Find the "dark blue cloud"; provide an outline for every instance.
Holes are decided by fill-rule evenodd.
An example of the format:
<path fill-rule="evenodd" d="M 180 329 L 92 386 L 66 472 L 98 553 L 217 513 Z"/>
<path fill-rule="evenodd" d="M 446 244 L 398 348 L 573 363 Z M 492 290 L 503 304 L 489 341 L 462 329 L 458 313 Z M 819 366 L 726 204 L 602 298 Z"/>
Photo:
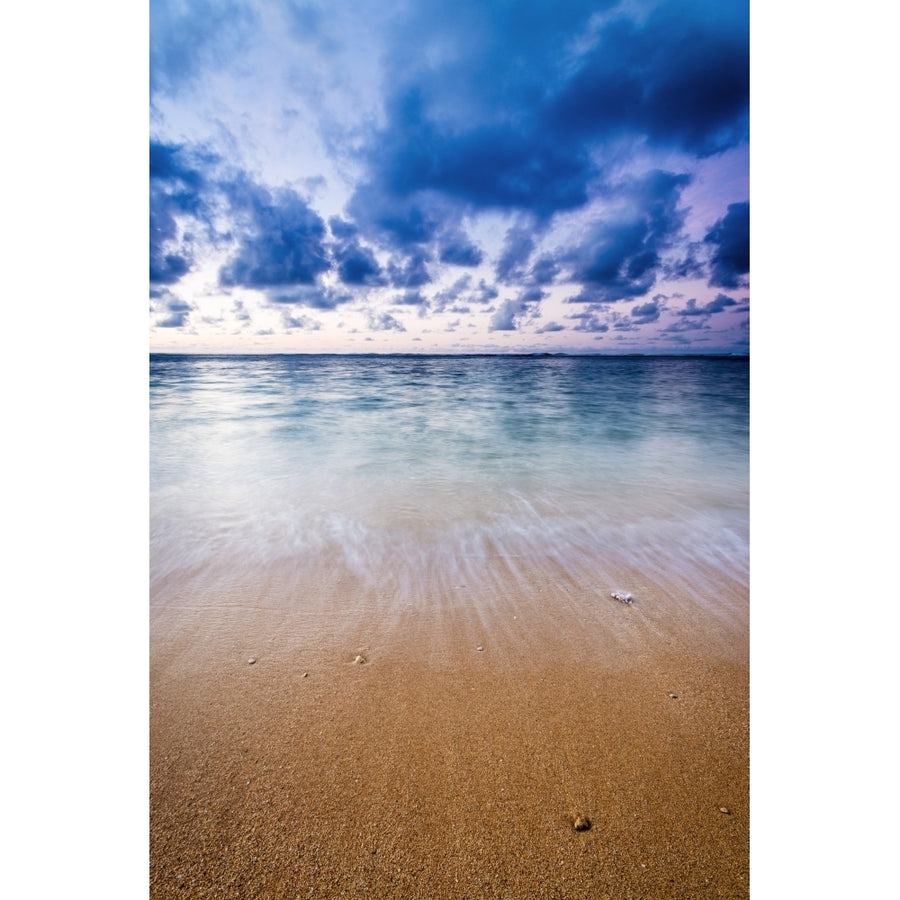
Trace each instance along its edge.
<path fill-rule="evenodd" d="M 334 216 L 329 219 L 329 227 L 334 238 L 338 241 L 348 241 L 358 238 L 360 231 L 358 226 L 352 222 L 343 219 L 337 216 Z"/>
<path fill-rule="evenodd" d="M 199 166 L 209 166 L 219 161 L 219 157 L 210 153 L 204 153 L 195 148 L 187 148 L 183 145 L 165 143 L 151 139 L 149 146 L 149 174 L 151 185 L 163 182 L 174 187 L 173 196 L 180 198 L 183 211 L 194 211 L 198 204 L 198 193 L 207 180 Z"/>
<path fill-rule="evenodd" d="M 517 330 L 519 321 L 523 315 L 527 313 L 529 307 L 520 300 L 507 299 L 501 303 L 492 316 L 489 325 L 489 331 L 512 331 Z"/>
<path fill-rule="evenodd" d="M 318 285 L 314 286 L 301 286 L 284 291 L 271 290 L 267 295 L 269 303 L 280 305 L 297 305 L 322 310 L 331 310 L 354 299 L 352 294 L 332 288 Z"/>
<path fill-rule="evenodd" d="M 155 252 L 151 247 L 150 260 L 149 279 L 151 284 L 174 284 L 183 276 L 189 272 L 193 262 L 193 257 L 190 251 L 185 248 L 178 252 Z M 174 238 L 174 228 L 170 231 L 164 230 L 151 221 L 151 226 L 157 238 L 163 240 Z"/>
<path fill-rule="evenodd" d="M 403 197 L 425 190 L 433 190 L 473 205 L 477 208 L 527 209 L 543 216 L 586 203 L 586 181 L 595 172 L 587 154 L 562 145 L 549 135 L 506 124 L 480 126 L 461 133 L 445 133 L 435 124 L 425 120 L 420 97 L 414 93 L 406 97 L 393 112 L 392 128 L 371 159 L 377 179 L 393 194 Z"/>
<path fill-rule="evenodd" d="M 330 230 L 335 239 L 332 252 L 340 280 L 345 284 L 355 286 L 380 286 L 388 283 L 372 249 L 360 243 L 358 226 L 339 217 L 332 217 L 329 221 Z"/>
<path fill-rule="evenodd" d="M 662 333 L 674 334 L 679 333 L 706 330 L 710 327 L 706 322 L 706 318 L 701 319 L 685 318 L 681 318 L 662 329 Z"/>
<path fill-rule="evenodd" d="M 211 213 L 206 194 L 209 188 L 206 170 L 218 163 L 218 157 L 198 149 L 151 140 L 149 148 L 149 280 L 151 284 L 174 284 L 189 272 L 194 262 L 193 238 L 178 223 L 193 222 L 208 230 L 208 220 Z"/>
<path fill-rule="evenodd" d="M 601 320 L 598 315 L 598 310 L 588 308 L 582 312 L 570 315 L 567 318 L 574 320 L 578 323 L 572 329 L 577 332 L 600 333 L 605 333 L 609 331 L 609 326 L 606 322 Z"/>
<path fill-rule="evenodd" d="M 698 279 L 706 277 L 707 273 L 706 265 L 698 256 L 702 243 L 690 242 L 683 250 L 684 256 L 664 261 L 662 272 L 665 277 L 672 280 Z"/>
<path fill-rule="evenodd" d="M 442 210 L 431 208 L 427 198 L 395 197 L 380 184 L 365 183 L 357 187 L 347 207 L 349 213 L 369 237 L 386 242 L 394 247 L 401 248 L 429 243 L 435 238 L 444 224 Z"/>
<path fill-rule="evenodd" d="M 416 288 L 432 282 L 432 278 L 426 264 L 431 261 L 429 254 L 421 250 L 414 250 L 404 259 L 393 259 L 388 262 L 387 272 L 391 285 L 398 288 Z"/>
<path fill-rule="evenodd" d="M 749 202 L 729 204 L 726 215 L 715 223 L 705 236 L 705 242 L 713 247 L 711 262 L 711 270 L 710 285 L 728 288 L 735 288 L 743 286 L 750 267 L 750 215 Z"/>
<path fill-rule="evenodd" d="M 220 186 L 228 201 L 231 213 L 239 220 L 241 227 L 236 254 L 220 269 L 219 278 L 221 285 L 263 289 L 314 284 L 318 276 L 332 267 L 327 252 L 325 223 L 296 192 L 286 188 L 271 191 L 243 176 Z"/>
<path fill-rule="evenodd" d="M 631 311 L 631 321 L 636 325 L 648 324 L 659 320 L 661 307 L 660 303 L 655 297 L 652 301 L 639 305 L 633 307 Z"/>
<path fill-rule="evenodd" d="M 476 293 L 468 296 L 467 301 L 483 304 L 488 303 L 495 299 L 499 296 L 499 292 L 495 286 L 487 284 L 484 279 L 480 279 Z"/>
<path fill-rule="evenodd" d="M 419 291 L 407 291 L 402 294 L 394 297 L 394 302 L 408 306 L 423 306 L 428 304 L 427 298 Z"/>
<path fill-rule="evenodd" d="M 537 284 L 542 285 L 551 284 L 560 270 L 558 262 L 551 255 L 543 255 L 535 261 L 531 271 L 531 278 Z"/>
<path fill-rule="evenodd" d="M 522 0 L 486 3 L 482 0 L 455 0 L 447 3 L 423 2 L 408 4 L 403 15 L 392 22 L 393 45 L 387 53 L 389 84 L 417 85 L 429 107 L 439 111 L 440 117 L 454 127 L 518 118 L 521 111 L 536 107 L 551 85 L 565 77 L 570 64 L 571 39 L 586 30 L 591 17 L 616 4 L 619 0 L 568 0 L 552 3 L 542 0 Z"/>
<path fill-rule="evenodd" d="M 723 311 L 728 308 L 737 306 L 737 302 L 732 298 L 720 293 L 712 300 L 702 306 L 697 306 L 697 299 L 689 299 L 683 309 L 678 311 L 678 315 L 684 317 L 706 317 Z"/>
<path fill-rule="evenodd" d="M 512 331 L 517 330 L 523 318 L 528 315 L 536 315 L 539 302 L 544 296 L 544 292 L 537 288 L 533 288 L 523 292 L 518 298 L 504 300 L 493 314 L 489 324 L 489 331 Z"/>
<path fill-rule="evenodd" d="M 620 206 L 586 230 L 583 243 L 563 254 L 561 260 L 571 267 L 571 280 L 583 284 L 582 293 L 569 302 L 597 301 L 608 302 L 641 296 L 654 286 L 662 261 L 660 254 L 672 245 L 683 226 L 685 211 L 678 206 L 681 191 L 690 179 L 687 175 L 656 171 L 638 179 L 634 179 L 609 189 L 609 199 Z"/>
<path fill-rule="evenodd" d="M 544 291 L 538 287 L 531 287 L 524 290 L 520 296 L 521 301 L 527 304 L 539 303 L 546 295 Z"/>
<path fill-rule="evenodd" d="M 395 28 L 396 52 L 388 55 L 386 121 L 362 153 L 369 173 L 350 206 L 359 214 L 367 206 L 374 220 L 401 240 L 424 242 L 434 238 L 436 223 L 429 218 L 426 197 L 437 195 L 468 210 L 496 209 L 531 213 L 540 221 L 586 204 L 604 167 L 596 151 L 614 141 L 646 142 L 705 156 L 746 141 L 749 88 L 748 10 L 746 4 L 670 1 L 652 8 L 646 16 L 614 13 L 601 24 L 593 17 L 609 4 L 591 2 L 491 4 L 467 2 L 413 6 Z"/>
<path fill-rule="evenodd" d="M 610 321 L 614 330 L 618 332 L 629 332 L 638 330 L 639 326 L 628 316 L 615 313 L 610 314 Z"/>
<path fill-rule="evenodd" d="M 484 255 L 481 249 L 475 245 L 461 229 L 451 227 L 441 238 L 439 256 L 440 262 L 465 267 L 476 267 L 482 263 Z"/>
<path fill-rule="evenodd" d="M 194 308 L 191 304 L 179 298 L 166 289 L 158 289 L 151 292 L 152 298 L 160 302 L 154 303 L 154 310 L 162 317 L 155 319 L 155 326 L 162 328 L 181 328 L 188 324 L 189 317 Z"/>
<path fill-rule="evenodd" d="M 568 82 L 562 85 L 551 102 L 548 116 L 556 134 L 604 139 L 637 134 L 653 144 L 677 148 L 701 156 L 718 153 L 745 141 L 748 135 L 749 89 L 749 9 L 747 3 L 698 2 L 694 0 L 673 0 L 655 7 L 643 22 L 620 16 L 603 26 L 596 43 Z"/>
<path fill-rule="evenodd" d="M 345 284 L 359 286 L 374 286 L 386 284 L 381 268 L 372 252 L 369 248 L 361 246 L 358 242 L 352 241 L 334 247 L 334 256 L 340 280 Z"/>
<path fill-rule="evenodd" d="M 427 210 L 413 200 L 430 191 L 458 204 L 461 209 L 525 209 L 545 218 L 560 210 L 582 206 L 587 200 L 587 182 L 597 173 L 586 150 L 560 143 L 540 128 L 529 129 L 509 124 L 487 124 L 462 131 L 445 131 L 440 123 L 428 119 L 420 92 L 414 88 L 388 105 L 389 126 L 376 136 L 367 153 L 371 181 L 359 189 L 351 205 L 357 212 L 364 203 L 379 211 L 375 221 L 405 240 L 426 240 L 434 234 L 435 225 L 428 221 Z"/>
<path fill-rule="evenodd" d="M 504 247 L 496 266 L 496 276 L 499 281 L 506 283 L 522 278 L 529 259 L 535 248 L 535 229 L 531 223 L 520 223 L 509 228 L 505 237 Z"/>

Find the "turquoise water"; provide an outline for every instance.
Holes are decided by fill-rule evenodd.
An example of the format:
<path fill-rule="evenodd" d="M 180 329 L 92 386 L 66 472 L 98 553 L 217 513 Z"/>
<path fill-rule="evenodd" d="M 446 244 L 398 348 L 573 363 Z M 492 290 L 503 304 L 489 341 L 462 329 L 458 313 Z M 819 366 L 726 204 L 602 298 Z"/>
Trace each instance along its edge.
<path fill-rule="evenodd" d="M 209 570 L 243 572 L 331 558 L 363 577 L 377 579 L 382 571 L 444 574 L 451 581 L 474 559 L 552 559 L 570 568 L 611 565 L 720 567 L 745 580 L 748 563 L 749 363 L 746 359 L 648 357 L 150 356 L 150 583 Z"/>

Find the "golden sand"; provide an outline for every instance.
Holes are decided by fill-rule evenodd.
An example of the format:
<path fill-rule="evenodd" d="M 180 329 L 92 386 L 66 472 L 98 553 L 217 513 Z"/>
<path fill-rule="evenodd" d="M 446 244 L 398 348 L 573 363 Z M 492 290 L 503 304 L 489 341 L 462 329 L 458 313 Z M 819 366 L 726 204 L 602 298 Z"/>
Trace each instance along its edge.
<path fill-rule="evenodd" d="M 720 608 L 697 603 L 683 582 L 642 582 L 637 573 L 589 592 L 550 571 L 535 570 L 523 579 L 502 578 L 401 604 L 348 576 L 301 583 L 287 579 L 235 586 L 212 597 L 187 585 L 156 591 L 150 611 L 150 898 L 356 898 L 740 898 L 749 896 L 748 644 L 746 587 L 709 574 Z M 616 602 L 609 591 L 622 587 L 634 592 L 634 604 Z"/>

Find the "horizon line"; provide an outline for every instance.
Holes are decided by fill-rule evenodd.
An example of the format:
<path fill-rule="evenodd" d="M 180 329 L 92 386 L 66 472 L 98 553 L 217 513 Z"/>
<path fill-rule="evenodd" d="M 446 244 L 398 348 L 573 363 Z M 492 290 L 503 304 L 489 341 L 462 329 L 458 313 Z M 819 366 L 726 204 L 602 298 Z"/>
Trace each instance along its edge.
<path fill-rule="evenodd" d="M 657 352 L 621 352 L 590 353 L 537 351 L 517 353 L 507 352 L 425 352 L 403 351 L 251 351 L 158 351 L 150 350 L 149 356 L 196 356 L 200 357 L 249 356 L 310 356 L 351 357 L 490 357 L 537 358 L 712 358 L 749 359 L 749 352 L 673 352 L 669 353 Z"/>

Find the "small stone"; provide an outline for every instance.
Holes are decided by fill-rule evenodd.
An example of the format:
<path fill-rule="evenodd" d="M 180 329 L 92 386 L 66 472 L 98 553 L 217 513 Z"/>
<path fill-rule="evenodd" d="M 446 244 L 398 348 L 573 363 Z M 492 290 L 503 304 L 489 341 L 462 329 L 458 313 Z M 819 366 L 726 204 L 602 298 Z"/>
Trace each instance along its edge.
<path fill-rule="evenodd" d="M 479 646 L 475 649 L 478 651 L 483 651 L 483 646 Z"/>
<path fill-rule="evenodd" d="M 588 830 L 591 826 L 590 820 L 585 816 L 581 815 L 577 815 L 574 820 L 574 829 L 579 832 Z"/>
<path fill-rule="evenodd" d="M 248 664 L 251 665 L 255 664 L 257 660 L 253 657 L 252 657 L 248 659 Z"/>
<path fill-rule="evenodd" d="M 678 699 L 678 695 L 675 693 L 670 692 L 668 695 L 671 699 Z"/>
<path fill-rule="evenodd" d="M 615 599 L 623 603 L 630 604 L 634 603 L 634 598 L 631 593 L 623 591 L 613 591 L 610 596 Z"/>
<path fill-rule="evenodd" d="M 732 814 L 731 813 L 730 809 L 724 806 L 720 806 L 719 809 L 720 813 L 728 815 Z"/>
<path fill-rule="evenodd" d="M 365 657 L 361 655 L 357 655 L 354 660 L 354 664 L 365 664 L 367 661 Z"/>
<path fill-rule="evenodd" d="M 304 672 L 302 676 L 302 678 L 307 678 L 309 673 L 308 672 Z"/>

